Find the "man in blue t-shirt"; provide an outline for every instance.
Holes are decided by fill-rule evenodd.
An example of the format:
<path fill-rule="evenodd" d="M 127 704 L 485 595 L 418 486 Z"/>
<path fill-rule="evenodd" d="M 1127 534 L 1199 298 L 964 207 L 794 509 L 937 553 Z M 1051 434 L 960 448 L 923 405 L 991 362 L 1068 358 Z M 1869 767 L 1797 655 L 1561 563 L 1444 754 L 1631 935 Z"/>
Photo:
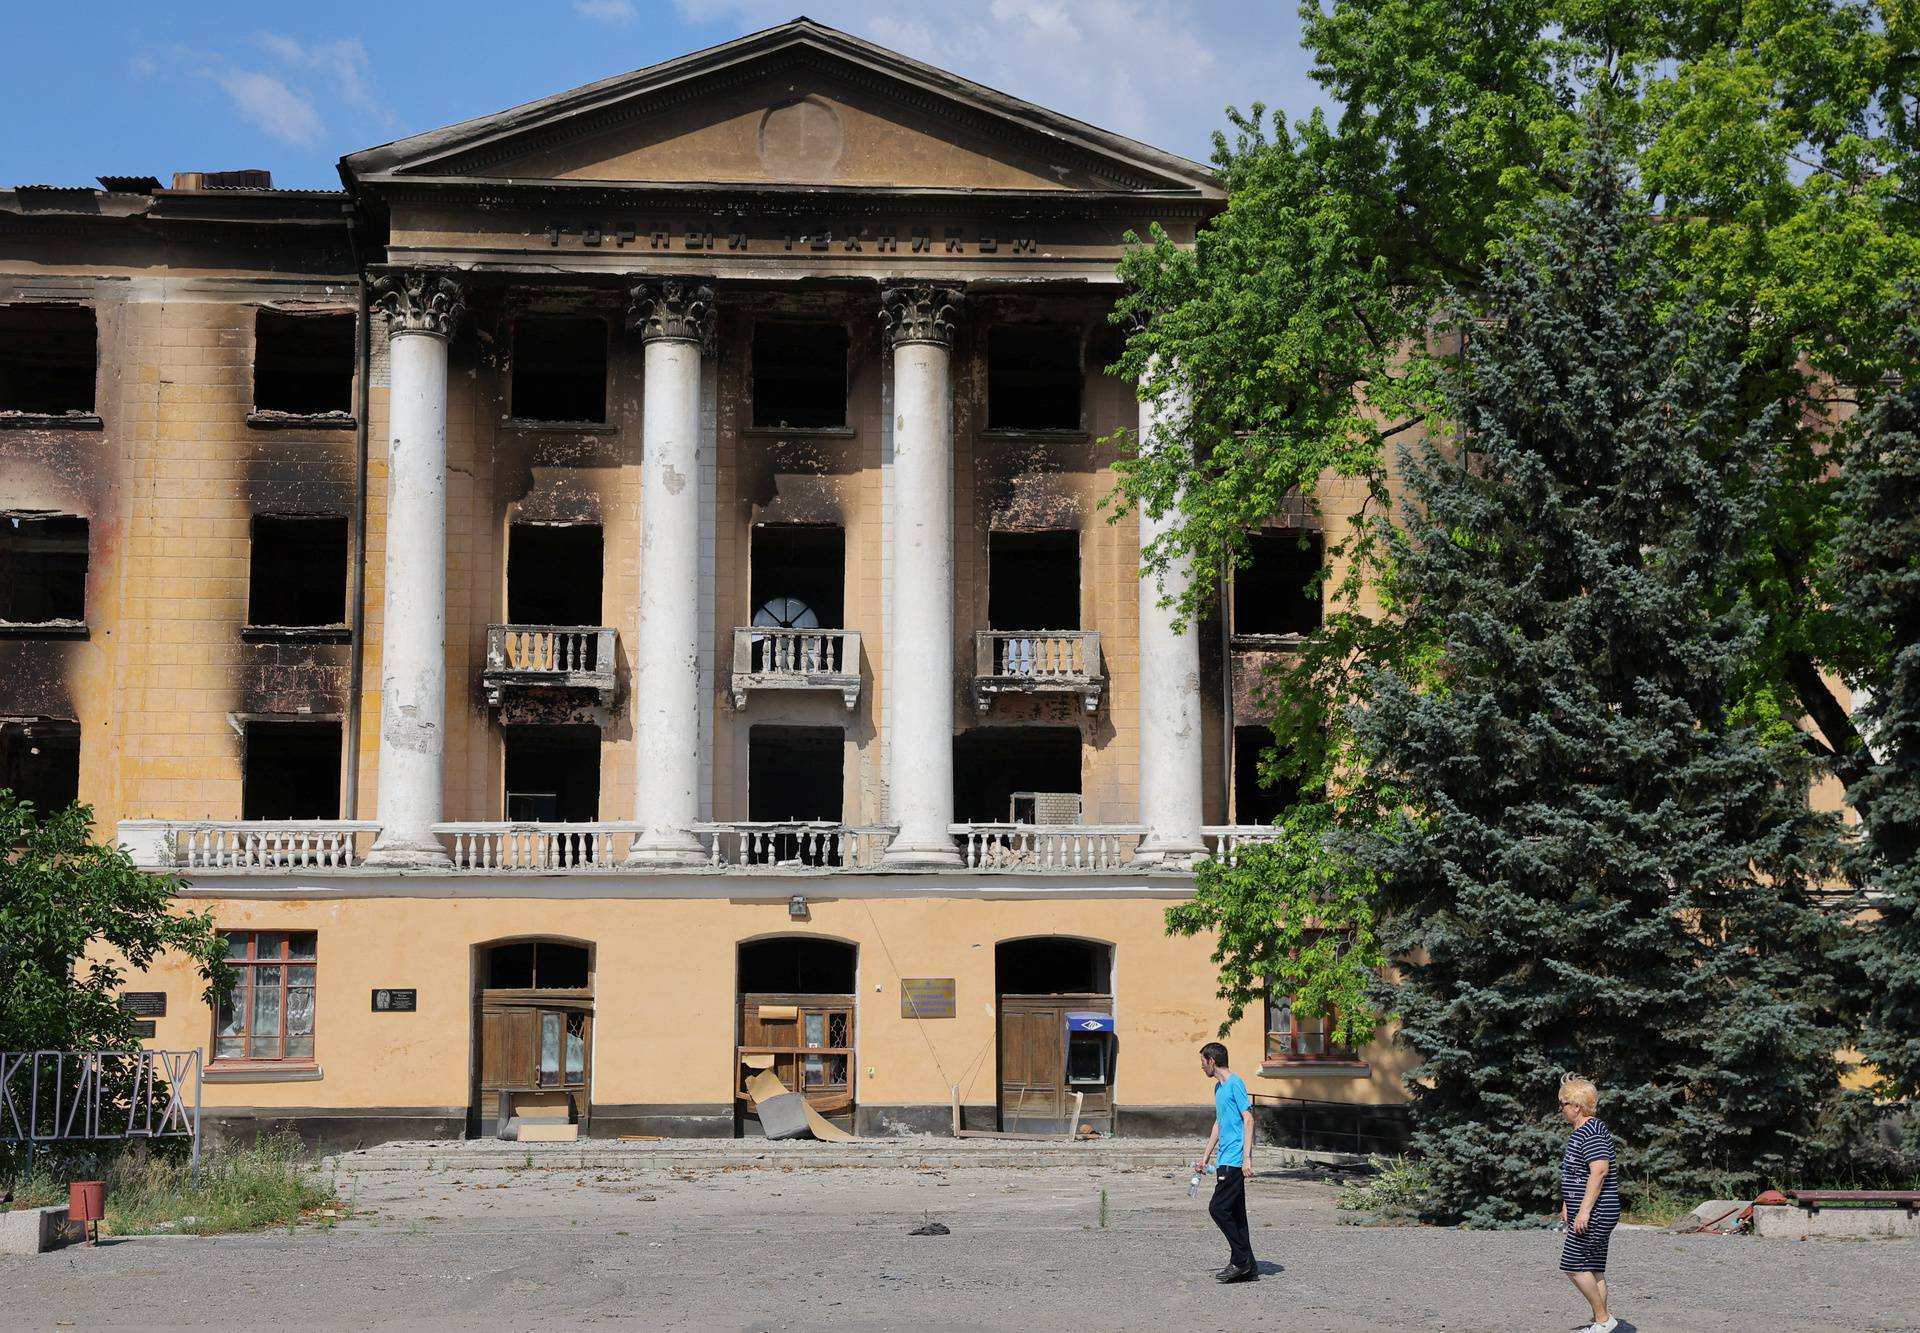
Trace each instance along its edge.
<path fill-rule="evenodd" d="M 1250 1097 L 1244 1081 L 1230 1072 L 1228 1050 L 1219 1042 L 1205 1044 L 1200 1053 L 1202 1071 L 1214 1084 L 1216 1122 L 1196 1171 L 1202 1174 L 1218 1148 L 1216 1184 L 1209 1211 L 1230 1245 L 1229 1264 L 1214 1276 L 1222 1283 L 1258 1281 L 1257 1269 L 1250 1245 L 1245 1188 L 1253 1126 Z"/>

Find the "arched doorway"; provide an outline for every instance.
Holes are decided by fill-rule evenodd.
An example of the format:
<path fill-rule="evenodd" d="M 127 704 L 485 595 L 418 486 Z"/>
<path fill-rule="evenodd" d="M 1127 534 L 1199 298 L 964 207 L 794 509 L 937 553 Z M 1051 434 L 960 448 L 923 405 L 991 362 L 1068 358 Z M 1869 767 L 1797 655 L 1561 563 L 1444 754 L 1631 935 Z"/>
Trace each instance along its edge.
<path fill-rule="evenodd" d="M 802 1092 L 813 1109 L 849 1132 L 853 1129 L 856 1089 L 856 1005 L 857 945 L 817 936 L 781 936 L 740 943 L 737 958 L 736 1134 L 758 1126 L 746 1080 L 755 1069 L 769 1066 L 789 1090 Z"/>
<path fill-rule="evenodd" d="M 584 1134 L 590 1122 L 593 1004 L 593 952 L 591 944 L 575 940 L 542 938 L 495 941 L 475 948 L 475 1070 L 470 1132 L 485 1135 L 502 1134 L 512 1117 L 578 1125 Z"/>
<path fill-rule="evenodd" d="M 999 1128 L 1009 1132 L 1057 1133 L 1068 1127 L 1076 1093 L 1084 1095 L 1078 1121 L 1108 1133 L 1112 1131 L 1115 1040 L 1110 1030 L 1078 1031 L 1103 1026 L 1087 1016 L 1113 1016 L 1111 944 L 1061 935 L 1004 941 L 996 946 Z"/>

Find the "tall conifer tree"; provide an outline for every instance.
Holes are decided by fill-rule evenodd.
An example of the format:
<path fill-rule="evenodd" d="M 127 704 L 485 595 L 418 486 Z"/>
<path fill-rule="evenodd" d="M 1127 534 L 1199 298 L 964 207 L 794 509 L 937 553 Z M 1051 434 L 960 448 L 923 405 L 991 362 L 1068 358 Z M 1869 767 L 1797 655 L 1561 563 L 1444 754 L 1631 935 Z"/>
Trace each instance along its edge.
<path fill-rule="evenodd" d="M 1862 817 L 1866 835 L 1853 846 L 1853 862 L 1875 913 L 1857 940 L 1870 998 L 1861 1051 L 1879 1074 L 1877 1090 L 1885 1097 L 1920 1101 L 1920 386 L 1909 369 L 1907 380 L 1880 400 L 1870 417 L 1862 446 L 1850 462 L 1841 495 L 1848 518 L 1837 542 L 1836 581 L 1840 608 L 1876 634 L 1884 661 L 1855 678 L 1857 715 L 1871 751 L 1870 765 L 1848 793 Z M 1920 366 L 1920 310 L 1911 308 L 1902 339 L 1909 367 Z M 1920 1111 L 1908 1121 L 1909 1148 L 1920 1153 Z"/>
<path fill-rule="evenodd" d="M 1416 1148 L 1432 1164 L 1437 1214 L 1485 1225 L 1515 1224 L 1551 1211 L 1563 1128 L 1553 1111 L 1558 1078 L 1570 1070 L 1595 1078 L 1624 1157 L 1625 1179 L 1698 1192 L 1790 1181 L 1812 1154 L 1846 1039 L 1826 961 L 1833 930 L 1815 895 L 1834 856 L 1833 826 L 1806 802 L 1811 774 L 1802 747 L 1742 722 L 1740 704 L 1764 626 L 1738 588 L 1736 566 L 1757 540 L 1770 493 L 1768 424 L 1745 425 L 1720 325 L 1687 308 L 1662 312 L 1663 277 L 1618 166 L 1603 155 L 1586 163 L 1574 197 L 1545 206 L 1537 230 L 1492 270 L 1446 405 L 1458 439 L 1403 459 L 1409 495 L 1395 541 L 1393 594 L 1411 629 L 1445 645 L 1431 678 L 1383 666 L 1356 728 L 1374 780 L 1392 790 L 1405 812 L 1393 836 L 1363 838 L 1356 854 L 1386 884 L 1389 942 L 1404 966 L 1393 1002 L 1422 1061 L 1411 1077 Z"/>

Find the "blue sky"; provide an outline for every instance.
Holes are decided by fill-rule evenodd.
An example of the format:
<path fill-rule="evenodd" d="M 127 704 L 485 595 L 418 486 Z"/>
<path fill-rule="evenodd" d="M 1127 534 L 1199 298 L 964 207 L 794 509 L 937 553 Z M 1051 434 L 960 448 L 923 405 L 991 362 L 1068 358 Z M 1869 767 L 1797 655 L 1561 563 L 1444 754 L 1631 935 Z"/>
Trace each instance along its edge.
<path fill-rule="evenodd" d="M 40 0 L 10 13 L 8 74 L 0 83 L 0 188 L 29 183 L 91 185 L 95 176 L 268 167 L 280 186 L 338 186 L 334 163 L 347 152 L 501 109 L 726 40 L 806 13 L 816 20 L 1082 119 L 1204 161 L 1224 106 L 1262 101 L 1302 115 L 1316 102 L 1291 0 L 956 0 L 915 6 L 858 0 L 430 0 L 340 0 L 328 5 L 133 0 Z"/>

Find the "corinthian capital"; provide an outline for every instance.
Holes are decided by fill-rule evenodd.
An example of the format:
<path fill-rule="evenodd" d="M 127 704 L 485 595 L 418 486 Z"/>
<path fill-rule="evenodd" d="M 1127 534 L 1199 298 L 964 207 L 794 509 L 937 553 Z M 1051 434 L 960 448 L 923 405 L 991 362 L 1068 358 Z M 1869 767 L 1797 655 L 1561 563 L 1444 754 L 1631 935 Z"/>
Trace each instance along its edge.
<path fill-rule="evenodd" d="M 891 286 L 882 290 L 882 321 L 891 345 L 895 347 L 911 343 L 934 343 L 950 347 L 958 323 L 963 296 L 959 289 L 923 283 Z"/>
<path fill-rule="evenodd" d="M 412 269 L 385 274 L 375 278 L 373 301 L 390 316 L 390 333 L 425 333 L 448 338 L 453 334 L 465 313 L 463 286 L 446 271 L 429 269 Z"/>
<path fill-rule="evenodd" d="M 711 345 L 715 310 L 715 295 L 710 285 L 698 278 L 669 277 L 635 282 L 630 287 L 626 326 L 640 331 L 643 341 L 668 340 L 697 342 L 704 348 Z"/>

